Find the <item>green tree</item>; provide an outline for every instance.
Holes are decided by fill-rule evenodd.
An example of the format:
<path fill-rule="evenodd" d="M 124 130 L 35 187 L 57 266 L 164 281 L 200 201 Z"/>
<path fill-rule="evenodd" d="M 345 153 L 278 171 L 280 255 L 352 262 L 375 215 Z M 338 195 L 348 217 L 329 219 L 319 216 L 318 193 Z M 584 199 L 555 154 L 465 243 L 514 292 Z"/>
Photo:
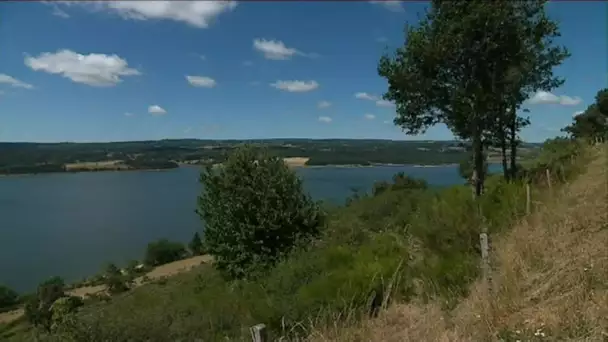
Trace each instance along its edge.
<path fill-rule="evenodd" d="M 591 104 L 585 111 L 575 116 L 571 125 L 570 125 L 561 130 L 568 133 L 574 138 L 580 138 L 595 141 L 608 139 L 608 89 L 603 89 L 597 93 L 595 103 Z"/>
<path fill-rule="evenodd" d="M 198 232 L 195 232 L 195 233 L 192 239 L 189 244 L 189 248 L 190 250 L 193 255 L 199 255 L 203 254 L 203 245 L 202 241 Z"/>
<path fill-rule="evenodd" d="M 0 309 L 7 308 L 9 308 L 19 303 L 19 297 L 18 293 L 11 289 L 5 286 L 1 285 L 0 286 Z"/>
<path fill-rule="evenodd" d="M 280 158 L 269 155 L 267 151 L 249 146 L 243 146 L 236 149 L 219 168 L 206 167 L 202 172 L 200 178 L 203 189 L 198 199 L 198 212 L 205 225 L 204 236 L 205 246 L 210 254 L 214 256 L 214 265 L 228 276 L 238 278 L 248 276 L 250 272 L 265 268 L 273 264 L 299 241 L 317 235 L 322 219 L 319 208 L 303 190 L 301 181 L 297 177 Z"/>
<path fill-rule="evenodd" d="M 180 260 L 185 256 L 186 252 L 184 245 L 180 243 L 176 242 L 172 242 L 166 239 L 161 239 L 154 242 L 149 243 L 147 247 L 145 258 L 145 264 L 152 266 L 157 266 L 175 261 Z"/>
<path fill-rule="evenodd" d="M 406 45 L 397 50 L 394 56 L 384 56 L 379 60 L 378 73 L 387 80 L 389 87 L 383 98 L 396 103 L 397 117 L 394 122 L 403 128 L 407 134 L 417 134 L 438 123 L 445 123 L 457 137 L 468 140 L 472 142 L 474 193 L 477 198 L 482 194 L 485 177 L 484 162 L 484 148 L 489 143 L 486 137 L 510 121 L 512 129 L 515 120 L 498 120 L 497 116 L 503 115 L 510 106 L 512 116 L 516 115 L 516 105 L 523 102 L 529 90 L 556 83 L 552 76 L 552 68 L 569 55 L 563 48 L 553 46 L 553 38 L 559 35 L 556 24 L 548 19 L 544 11 L 544 1 L 452 1 L 434 0 L 425 18 L 421 20 L 419 26 L 406 29 Z M 484 278 L 489 279 L 489 264 L 486 225 L 481 225 L 482 265 Z"/>
<path fill-rule="evenodd" d="M 115 264 L 111 263 L 107 265 L 104 276 L 104 282 L 106 285 L 110 294 L 115 294 L 124 292 L 129 290 L 131 281 L 130 276 L 123 274 L 119 268 Z"/>
<path fill-rule="evenodd" d="M 36 296 L 34 296 L 28 300 L 25 306 L 25 315 L 29 322 L 36 326 L 41 326 L 50 332 L 52 321 L 52 314 L 51 307 L 56 300 L 65 296 L 65 285 L 63 280 L 59 277 L 54 277 L 38 285 Z"/>

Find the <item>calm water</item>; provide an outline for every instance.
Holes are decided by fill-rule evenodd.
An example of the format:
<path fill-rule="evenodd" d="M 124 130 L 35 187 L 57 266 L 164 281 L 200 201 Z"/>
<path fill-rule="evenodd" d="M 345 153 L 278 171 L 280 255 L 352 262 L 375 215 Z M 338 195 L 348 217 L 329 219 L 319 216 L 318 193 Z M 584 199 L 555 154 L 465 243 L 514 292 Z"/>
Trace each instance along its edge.
<path fill-rule="evenodd" d="M 141 259 L 148 242 L 161 238 L 187 242 L 195 231 L 201 229 L 202 225 L 194 211 L 199 188 L 197 167 L 186 167 L 167 171 L 116 172 L 35 175 L 31 176 L 0 177 L 0 282 L 19 291 L 31 291 L 42 280 L 57 274 L 69 282 L 94 274 L 108 261 L 120 263 L 133 259 Z M 341 202 L 351 194 L 351 188 L 369 190 L 375 181 L 388 180 L 397 172 L 404 172 L 410 176 L 423 178 L 433 185 L 450 185 L 462 182 L 455 166 L 435 167 L 392 166 L 361 168 L 306 168 L 297 170 L 312 198 Z"/>

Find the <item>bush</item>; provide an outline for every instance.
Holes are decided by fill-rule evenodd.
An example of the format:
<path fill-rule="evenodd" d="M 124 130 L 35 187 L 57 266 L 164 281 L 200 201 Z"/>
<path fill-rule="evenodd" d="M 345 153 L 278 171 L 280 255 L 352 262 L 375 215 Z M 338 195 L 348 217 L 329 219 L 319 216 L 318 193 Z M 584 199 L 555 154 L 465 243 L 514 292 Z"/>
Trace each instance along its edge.
<path fill-rule="evenodd" d="M 166 239 L 162 239 L 157 241 L 149 243 L 147 247 L 145 258 L 145 264 L 152 266 L 157 266 L 175 261 L 180 260 L 185 257 L 186 253 L 185 247 L 180 243 L 176 242 L 172 242 Z"/>
<path fill-rule="evenodd" d="M 52 321 L 52 312 L 51 307 L 56 300 L 65 296 L 65 285 L 63 280 L 58 277 L 54 277 L 38 285 L 36 296 L 31 297 L 27 302 L 25 306 L 25 316 L 29 322 L 36 326 L 41 326 L 50 332 Z"/>
<path fill-rule="evenodd" d="M 201 174 L 200 181 L 204 188 L 198 200 L 198 212 L 205 224 L 204 241 L 209 253 L 215 257 L 214 265 L 225 274 L 234 278 L 242 278 L 254 271 L 266 268 L 274 263 L 300 240 L 309 238 L 318 234 L 322 218 L 318 206 L 303 191 L 301 182 L 280 158 L 270 156 L 266 151 L 246 146 L 235 150 L 220 168 L 207 167 Z"/>
<path fill-rule="evenodd" d="M 131 281 L 129 276 L 125 275 L 120 271 L 116 265 L 110 263 L 106 268 L 104 281 L 107 287 L 110 294 L 115 294 L 124 292 L 129 290 Z"/>
<path fill-rule="evenodd" d="M 18 304 L 19 300 L 19 295 L 13 290 L 5 286 L 1 285 L 0 286 L 0 310 L 6 308 L 10 308 Z"/>
<path fill-rule="evenodd" d="M 195 233 L 192 239 L 189 244 L 189 248 L 192 255 L 199 255 L 204 254 L 204 250 L 202 241 L 198 232 L 195 232 Z"/>

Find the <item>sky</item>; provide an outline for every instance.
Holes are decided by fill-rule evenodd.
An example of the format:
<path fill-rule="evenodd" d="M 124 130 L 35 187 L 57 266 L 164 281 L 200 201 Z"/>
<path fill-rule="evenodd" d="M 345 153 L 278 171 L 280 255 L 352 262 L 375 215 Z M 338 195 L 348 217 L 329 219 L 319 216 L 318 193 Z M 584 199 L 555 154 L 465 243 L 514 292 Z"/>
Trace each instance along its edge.
<path fill-rule="evenodd" d="M 422 15 L 427 4 L 423 2 L 372 1 L 310 2 L 258 2 L 120 1 L 89 3 L 56 1 L 43 3 L 27 2 L 0 2 L 0 141 L 81 142 L 192 138 L 213 139 L 312 138 L 370 138 L 404 140 L 445 140 L 454 138 L 449 130 L 440 125 L 419 136 L 408 136 L 392 124 L 395 113 L 394 105 L 380 99 L 388 84 L 376 73 L 379 57 L 403 45 L 405 24 L 415 24 Z M 558 39 L 573 55 L 554 72 L 566 80 L 564 85 L 550 93 L 535 94 L 528 102 L 532 124 L 521 133 L 524 141 L 537 142 L 561 134 L 558 130 L 571 122 L 572 116 L 592 103 L 598 90 L 607 86 L 608 72 L 607 2 L 551 2 L 547 7 L 551 17 L 559 21 L 562 37 Z"/>

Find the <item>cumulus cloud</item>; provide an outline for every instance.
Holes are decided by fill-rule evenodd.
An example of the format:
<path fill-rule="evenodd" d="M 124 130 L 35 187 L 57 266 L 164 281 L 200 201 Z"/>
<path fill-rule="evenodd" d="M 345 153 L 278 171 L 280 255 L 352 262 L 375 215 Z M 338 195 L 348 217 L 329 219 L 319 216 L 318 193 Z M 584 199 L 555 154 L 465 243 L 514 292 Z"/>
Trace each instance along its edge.
<path fill-rule="evenodd" d="M 360 92 L 358 93 L 354 94 L 355 98 L 360 99 L 374 101 L 378 100 L 378 97 L 374 95 L 369 94 L 365 92 Z"/>
<path fill-rule="evenodd" d="M 381 99 L 382 100 L 378 100 L 374 103 L 376 103 L 376 106 L 381 107 L 393 107 L 394 105 L 395 104 L 390 101 Z"/>
<path fill-rule="evenodd" d="M 577 111 L 573 113 L 573 117 L 580 115 L 584 113 L 584 111 Z"/>
<path fill-rule="evenodd" d="M 572 106 L 580 104 L 583 100 L 579 97 L 572 97 L 564 95 L 559 96 L 545 91 L 539 91 L 532 97 L 527 101 L 531 104 L 557 104 L 565 106 Z"/>
<path fill-rule="evenodd" d="M 310 57 L 316 57 L 318 54 L 310 53 L 305 53 L 296 49 L 296 48 L 287 47 L 284 42 L 277 40 L 272 40 L 262 39 L 258 38 L 253 40 L 253 49 L 263 54 L 266 59 L 275 60 L 288 60 L 297 55 L 301 56 Z"/>
<path fill-rule="evenodd" d="M 372 120 L 376 118 L 377 117 L 373 114 L 364 114 L 364 118 L 370 120 Z"/>
<path fill-rule="evenodd" d="M 371 4 L 379 5 L 382 6 L 390 11 L 395 12 L 403 12 L 404 10 L 403 5 L 402 7 L 401 1 L 385 0 L 387 1 L 370 1 Z"/>
<path fill-rule="evenodd" d="M 199 28 L 208 28 L 216 18 L 223 13 L 233 10 L 237 5 L 237 1 L 62 1 L 61 3 L 66 6 L 75 5 L 80 5 L 95 11 L 102 11 L 114 13 L 125 19 L 134 20 L 171 20 L 181 22 Z"/>
<path fill-rule="evenodd" d="M 320 86 L 315 80 L 307 81 L 294 80 L 292 81 L 277 81 L 269 85 L 276 88 L 282 90 L 290 92 L 308 92 L 316 89 Z"/>
<path fill-rule="evenodd" d="M 43 53 L 36 57 L 26 56 L 25 61 L 25 65 L 35 71 L 41 71 L 53 74 L 58 74 L 75 82 L 98 87 L 103 87 L 114 86 L 123 80 L 121 77 L 140 75 L 141 73 L 137 70 L 129 67 L 127 61 L 115 54 L 109 55 L 96 53 L 86 54 L 81 54 L 68 50 L 61 50 L 54 53 L 47 52 Z"/>
<path fill-rule="evenodd" d="M 318 119 L 318 121 L 325 123 L 329 123 L 332 122 L 332 118 L 327 116 L 319 116 Z"/>
<path fill-rule="evenodd" d="M 217 82 L 213 79 L 209 77 L 201 76 L 193 76 L 188 75 L 186 78 L 189 84 L 195 87 L 200 87 L 211 88 L 215 87 L 216 83 Z"/>
<path fill-rule="evenodd" d="M 148 112 L 153 115 L 159 116 L 163 115 L 167 113 L 167 111 L 158 105 L 152 105 L 148 107 Z"/>
<path fill-rule="evenodd" d="M 32 89 L 33 85 L 27 83 L 8 75 L 4 74 L 0 74 L 0 84 L 7 84 L 13 87 L 20 88 L 28 89 Z"/>
<path fill-rule="evenodd" d="M 322 109 L 327 108 L 331 106 L 331 103 L 327 101 L 320 101 L 320 103 L 319 101 L 317 105 L 318 107 L 318 108 Z"/>

